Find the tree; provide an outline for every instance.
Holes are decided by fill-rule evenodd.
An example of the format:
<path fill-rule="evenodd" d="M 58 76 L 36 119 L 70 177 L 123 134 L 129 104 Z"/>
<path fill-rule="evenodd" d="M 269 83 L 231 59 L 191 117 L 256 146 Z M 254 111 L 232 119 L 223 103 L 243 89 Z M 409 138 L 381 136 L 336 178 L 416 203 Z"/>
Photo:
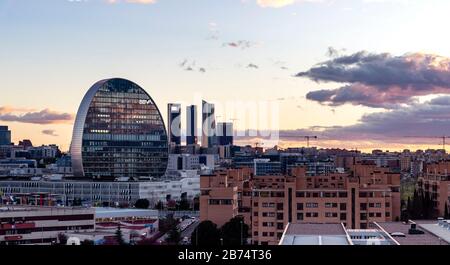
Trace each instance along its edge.
<path fill-rule="evenodd" d="M 445 204 L 444 214 L 444 218 L 446 219 L 450 219 L 449 207 L 448 206 L 447 201 Z"/>
<path fill-rule="evenodd" d="M 220 238 L 221 240 L 220 230 L 216 227 L 218 226 L 211 221 L 207 220 L 201 222 L 192 233 L 191 236 L 191 244 L 194 246 L 220 246 Z"/>
<path fill-rule="evenodd" d="M 224 245 L 231 246 L 236 246 L 245 245 L 247 241 L 248 236 L 249 226 L 245 224 L 244 220 L 242 216 L 236 216 L 231 219 L 221 227 L 221 233 L 223 240 Z"/>
<path fill-rule="evenodd" d="M 118 244 L 120 245 L 124 245 L 126 244 L 124 239 L 123 236 L 120 225 L 119 224 L 115 233 L 115 238 Z"/>
<path fill-rule="evenodd" d="M 158 201 L 156 205 L 155 204 L 154 209 L 159 210 L 163 210 L 164 209 L 164 205 L 162 201 Z"/>
<path fill-rule="evenodd" d="M 170 214 L 165 217 L 167 218 L 161 219 L 159 221 L 159 231 L 163 233 L 165 233 L 169 231 L 175 227 L 178 223 L 178 222 L 173 216 L 173 214 Z"/>
<path fill-rule="evenodd" d="M 94 241 L 92 240 L 86 239 L 82 241 L 81 244 L 82 245 L 94 245 Z"/>
<path fill-rule="evenodd" d="M 193 211 L 199 211 L 200 208 L 199 197 L 198 195 L 194 197 L 193 202 Z"/>
<path fill-rule="evenodd" d="M 175 245 L 181 240 L 181 235 L 179 231 L 176 227 L 174 227 L 168 232 L 168 236 L 166 240 L 167 243 Z"/>
<path fill-rule="evenodd" d="M 135 203 L 135 208 L 142 209 L 148 209 L 150 204 L 149 200 L 147 199 L 138 199 Z"/>
<path fill-rule="evenodd" d="M 66 245 L 67 243 L 67 239 L 68 239 L 66 235 L 62 233 L 59 233 L 57 237 L 58 241 L 60 245 Z"/>

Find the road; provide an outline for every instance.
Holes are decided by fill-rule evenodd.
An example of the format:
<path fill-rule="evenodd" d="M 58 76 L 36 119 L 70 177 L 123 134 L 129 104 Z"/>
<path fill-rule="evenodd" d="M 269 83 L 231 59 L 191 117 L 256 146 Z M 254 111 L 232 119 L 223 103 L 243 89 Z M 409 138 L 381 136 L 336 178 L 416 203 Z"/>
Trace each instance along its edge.
<path fill-rule="evenodd" d="M 190 240 L 192 232 L 194 231 L 196 227 L 200 224 L 200 222 L 199 220 L 195 220 L 192 224 L 188 226 L 185 230 L 181 232 L 181 237 L 182 239 L 186 237 L 188 237 Z"/>

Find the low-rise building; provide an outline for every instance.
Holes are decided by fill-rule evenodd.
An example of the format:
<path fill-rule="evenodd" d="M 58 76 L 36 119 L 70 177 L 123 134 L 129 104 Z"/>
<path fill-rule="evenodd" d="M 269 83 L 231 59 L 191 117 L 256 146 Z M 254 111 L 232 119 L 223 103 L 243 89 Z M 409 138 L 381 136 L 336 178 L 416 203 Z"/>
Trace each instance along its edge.
<path fill-rule="evenodd" d="M 26 206 L 22 205 L 18 206 L 5 205 L 0 207 L 0 244 L 12 245 L 27 244 L 48 244 L 57 243 L 58 235 L 62 233 L 66 233 L 70 231 L 91 232 L 95 231 L 95 213 L 93 208 L 75 207 L 52 207 Z"/>

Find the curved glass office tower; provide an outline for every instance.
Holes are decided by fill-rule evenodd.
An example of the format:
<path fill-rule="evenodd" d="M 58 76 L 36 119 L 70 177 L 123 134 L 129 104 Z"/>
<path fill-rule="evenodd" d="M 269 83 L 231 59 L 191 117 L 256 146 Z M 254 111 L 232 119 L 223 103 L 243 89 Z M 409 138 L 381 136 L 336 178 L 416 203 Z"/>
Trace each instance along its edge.
<path fill-rule="evenodd" d="M 73 173 L 75 177 L 86 177 L 98 179 L 109 179 L 119 177 L 160 177 L 166 172 L 168 157 L 168 149 L 167 134 L 163 119 L 155 103 L 142 87 L 126 79 L 114 78 L 99 81 L 90 88 L 84 97 L 78 110 L 73 131 L 72 141 L 70 150 L 72 158 Z"/>

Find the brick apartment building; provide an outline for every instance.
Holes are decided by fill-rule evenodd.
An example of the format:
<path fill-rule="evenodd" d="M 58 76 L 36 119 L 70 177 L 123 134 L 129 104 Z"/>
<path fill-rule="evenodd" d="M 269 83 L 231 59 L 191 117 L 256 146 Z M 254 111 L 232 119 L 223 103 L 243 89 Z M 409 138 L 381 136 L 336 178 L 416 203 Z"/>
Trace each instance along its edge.
<path fill-rule="evenodd" d="M 425 165 L 423 176 L 419 177 L 417 184 L 418 188 L 420 194 L 428 193 L 433 203 L 434 208 L 436 216 L 444 216 L 445 212 L 445 206 L 450 207 L 450 161 L 441 161 L 437 162 L 428 164 Z"/>
<path fill-rule="evenodd" d="M 315 176 L 307 176 L 304 167 L 293 168 L 289 175 L 255 176 L 250 168 L 228 169 L 219 170 L 210 175 L 202 175 L 200 182 L 201 193 L 200 202 L 200 220 L 210 220 L 221 226 L 234 216 L 242 215 L 245 221 L 251 228 L 251 233 L 253 244 L 277 244 L 281 237 L 285 226 L 289 223 L 342 223 L 348 228 L 353 229 L 366 228 L 370 222 L 386 222 L 398 220 L 400 216 L 400 175 L 389 171 L 388 167 L 378 167 L 373 164 L 357 163 L 347 173 L 333 173 Z"/>

